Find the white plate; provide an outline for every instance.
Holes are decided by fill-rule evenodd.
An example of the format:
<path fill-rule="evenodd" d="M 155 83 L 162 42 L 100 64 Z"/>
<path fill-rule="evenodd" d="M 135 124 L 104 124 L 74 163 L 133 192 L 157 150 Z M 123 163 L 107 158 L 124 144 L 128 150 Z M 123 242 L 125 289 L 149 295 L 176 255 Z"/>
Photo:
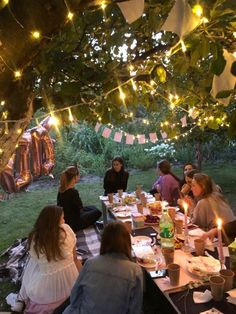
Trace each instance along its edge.
<path fill-rule="evenodd" d="M 119 212 L 128 211 L 126 210 L 130 207 L 126 206 L 116 206 L 118 207 L 114 207 L 113 210 L 115 212 Z"/>
<path fill-rule="evenodd" d="M 141 267 L 148 268 L 148 269 L 151 268 L 155 268 L 156 264 L 155 260 L 153 263 L 145 263 L 145 264 L 141 262 L 138 260 L 137 259 L 137 264 L 141 266 Z"/>
<path fill-rule="evenodd" d="M 201 230 L 203 229 L 197 228 L 195 229 L 187 231 L 189 232 L 187 233 L 191 236 L 201 237 L 204 233 L 205 235 L 205 231 Z"/>
<path fill-rule="evenodd" d="M 131 217 L 131 212 L 118 212 L 116 215 L 116 217 L 121 218 L 126 218 Z"/>
<path fill-rule="evenodd" d="M 132 245 L 140 245 L 138 246 L 150 245 L 152 241 L 152 239 L 150 237 L 146 236 L 136 236 L 132 238 Z"/>

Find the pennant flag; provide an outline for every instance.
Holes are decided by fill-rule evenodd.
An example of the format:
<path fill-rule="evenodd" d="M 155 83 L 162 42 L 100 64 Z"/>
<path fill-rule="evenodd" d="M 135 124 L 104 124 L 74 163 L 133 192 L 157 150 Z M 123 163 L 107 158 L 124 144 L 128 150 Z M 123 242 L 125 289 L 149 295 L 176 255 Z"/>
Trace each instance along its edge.
<path fill-rule="evenodd" d="M 126 137 L 126 144 L 133 145 L 134 141 L 134 136 L 130 134 L 127 134 Z"/>
<path fill-rule="evenodd" d="M 122 132 L 115 132 L 114 139 L 114 141 L 119 142 L 121 142 L 122 136 Z"/>
<path fill-rule="evenodd" d="M 139 136 L 138 134 L 138 143 L 141 144 L 145 144 L 146 142 L 145 135 L 144 134 L 140 134 Z"/>
<path fill-rule="evenodd" d="M 97 122 L 95 128 L 95 130 L 97 133 L 102 124 Z"/>
<path fill-rule="evenodd" d="M 132 0 L 130 1 L 118 2 L 118 5 L 124 17 L 129 24 L 130 24 L 142 16 L 144 9 L 144 0 Z"/>
<path fill-rule="evenodd" d="M 187 125 L 187 118 L 185 114 L 180 120 L 182 124 L 182 127 L 186 127 Z"/>
<path fill-rule="evenodd" d="M 102 135 L 104 138 L 108 138 L 109 137 L 111 133 L 111 129 L 106 127 L 105 127 L 102 133 Z"/>
<path fill-rule="evenodd" d="M 149 136 L 150 140 L 152 143 L 156 143 L 158 139 L 156 133 L 150 133 Z"/>
<path fill-rule="evenodd" d="M 178 35 L 180 39 L 197 27 L 200 23 L 200 17 L 196 16 L 192 11 L 191 7 L 186 0 L 176 0 L 176 1 L 169 14 L 166 20 L 161 28 L 161 30 L 168 31 L 170 31 L 177 34 Z"/>
<path fill-rule="evenodd" d="M 224 48 L 223 54 L 225 61 L 226 59 L 226 64 L 224 70 L 219 76 L 215 75 L 214 74 L 212 85 L 211 95 L 216 99 L 216 95 L 221 91 L 225 91 L 229 90 L 234 89 L 236 82 L 236 78 L 231 72 L 232 63 L 236 61 L 236 58 L 230 53 L 226 50 Z M 225 105 L 226 106 L 230 103 L 230 96 L 226 98 L 218 98 L 217 101 Z"/>
<path fill-rule="evenodd" d="M 165 132 L 160 131 L 162 138 L 162 139 L 166 139 L 167 137 L 167 133 Z"/>

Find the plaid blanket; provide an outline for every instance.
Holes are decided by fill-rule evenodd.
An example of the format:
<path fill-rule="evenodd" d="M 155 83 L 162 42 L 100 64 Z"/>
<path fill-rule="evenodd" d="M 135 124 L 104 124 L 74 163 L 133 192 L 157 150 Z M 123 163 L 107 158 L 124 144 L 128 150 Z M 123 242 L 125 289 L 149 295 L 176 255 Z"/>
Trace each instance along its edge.
<path fill-rule="evenodd" d="M 10 247 L 1 254 L 0 257 L 5 257 L 6 261 L 0 265 L 0 281 L 10 279 L 11 281 L 17 283 L 22 281 L 23 272 L 29 258 L 29 255 L 27 249 L 27 238 L 22 238 L 24 239 L 19 239 Z M 80 231 L 76 233 L 77 241 L 77 254 L 81 258 L 83 262 L 90 257 L 94 256 L 99 254 L 100 244 L 100 235 L 95 226 L 90 227 Z"/>

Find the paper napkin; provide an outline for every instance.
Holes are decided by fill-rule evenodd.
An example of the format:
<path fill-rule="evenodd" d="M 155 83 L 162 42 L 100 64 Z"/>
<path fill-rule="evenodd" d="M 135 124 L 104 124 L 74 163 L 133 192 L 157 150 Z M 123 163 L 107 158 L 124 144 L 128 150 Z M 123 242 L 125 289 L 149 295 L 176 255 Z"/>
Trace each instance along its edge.
<path fill-rule="evenodd" d="M 204 303 L 208 302 L 212 299 L 212 295 L 210 291 L 207 289 L 206 288 L 205 292 L 194 291 L 193 294 L 193 299 L 195 303 Z"/>

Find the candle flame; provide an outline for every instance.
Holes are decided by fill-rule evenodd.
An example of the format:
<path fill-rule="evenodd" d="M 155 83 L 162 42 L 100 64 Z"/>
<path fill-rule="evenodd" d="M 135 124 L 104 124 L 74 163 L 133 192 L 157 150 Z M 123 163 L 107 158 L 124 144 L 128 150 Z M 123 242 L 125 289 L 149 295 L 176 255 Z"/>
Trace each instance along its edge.
<path fill-rule="evenodd" d="M 221 229 L 222 225 L 222 219 L 218 218 L 217 221 L 218 230 L 219 229 Z"/>
<path fill-rule="evenodd" d="M 188 210 L 188 206 L 187 202 L 184 201 L 183 204 L 184 212 L 188 213 L 187 212 Z"/>

